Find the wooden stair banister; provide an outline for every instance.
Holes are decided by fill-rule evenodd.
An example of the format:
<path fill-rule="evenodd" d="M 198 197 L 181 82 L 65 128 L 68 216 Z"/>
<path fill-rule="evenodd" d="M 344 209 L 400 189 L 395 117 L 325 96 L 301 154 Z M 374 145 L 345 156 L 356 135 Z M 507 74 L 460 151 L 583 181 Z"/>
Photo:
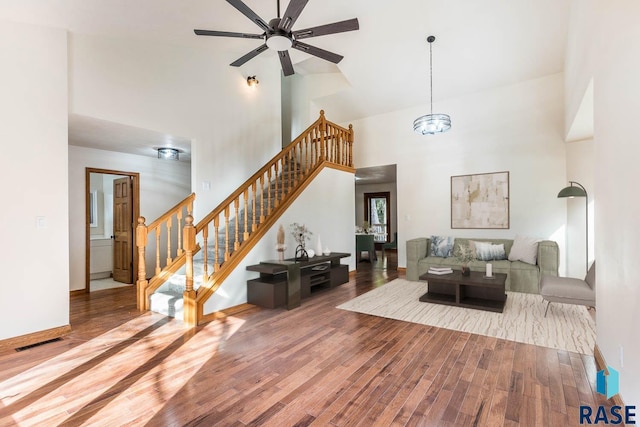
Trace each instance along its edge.
<path fill-rule="evenodd" d="M 186 266 L 186 285 L 183 297 L 184 320 L 187 325 L 192 326 L 206 321 L 203 312 L 204 304 L 233 270 L 318 173 L 326 166 L 354 173 L 352 150 L 353 140 L 353 126 L 346 129 L 326 120 L 322 110 L 319 118 L 289 145 L 276 155 L 194 226 L 190 213 L 185 219 L 183 249 L 184 256 L 171 260 L 171 264 L 157 276 L 166 280 L 165 273 L 178 264 Z M 202 250 L 204 269 L 201 285 L 194 289 L 194 255 Z M 147 309 L 151 289 L 155 290 L 155 275 L 146 286 L 142 296 Z M 162 217 L 151 224 L 156 225 L 168 220 Z M 144 220 L 140 226 L 144 227 Z"/>
<path fill-rule="evenodd" d="M 186 208 L 187 216 L 191 215 L 193 211 L 193 203 L 195 199 L 195 193 L 192 193 L 167 211 L 147 226 L 145 217 L 139 217 L 136 229 L 136 243 L 138 250 L 138 271 L 137 292 L 138 310 L 148 310 L 148 295 L 163 283 L 161 279 L 177 269 L 181 264 L 181 260 L 184 256 L 183 245 L 183 230 L 182 226 L 183 212 Z M 154 276 L 151 280 L 147 280 L 145 251 L 148 244 L 148 240 L 151 233 L 156 233 L 155 264 Z M 161 229 L 164 224 L 167 230 L 166 243 L 167 256 L 163 264 L 160 258 L 161 238 Z M 177 240 L 175 247 L 171 245 L 172 235 L 171 231 L 174 218 L 176 222 Z M 172 257 L 172 247 L 176 248 L 175 257 Z"/>

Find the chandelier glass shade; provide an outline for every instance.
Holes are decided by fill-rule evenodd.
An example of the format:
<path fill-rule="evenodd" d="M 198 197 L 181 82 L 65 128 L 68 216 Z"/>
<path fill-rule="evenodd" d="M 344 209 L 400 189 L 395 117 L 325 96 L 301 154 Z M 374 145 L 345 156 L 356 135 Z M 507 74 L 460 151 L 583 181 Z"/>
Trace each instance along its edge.
<path fill-rule="evenodd" d="M 451 128 L 451 123 L 450 116 L 446 114 L 427 114 L 416 119 L 413 124 L 414 127 L 414 131 L 420 134 L 425 135 L 440 133 L 447 131 Z"/>
<path fill-rule="evenodd" d="M 433 113 L 433 89 L 432 66 L 432 44 L 435 40 L 435 36 L 429 36 L 427 40 L 429 44 L 430 70 L 430 113 L 417 118 L 413 123 L 414 131 L 422 135 L 428 135 L 440 133 L 448 131 L 451 127 L 451 120 L 449 115 L 440 113 Z"/>

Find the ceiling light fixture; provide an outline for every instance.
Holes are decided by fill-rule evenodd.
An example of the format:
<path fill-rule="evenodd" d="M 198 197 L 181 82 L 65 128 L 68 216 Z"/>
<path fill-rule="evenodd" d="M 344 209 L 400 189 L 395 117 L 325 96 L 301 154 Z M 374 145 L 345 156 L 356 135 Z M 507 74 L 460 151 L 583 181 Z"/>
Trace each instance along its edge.
<path fill-rule="evenodd" d="M 249 87 L 254 88 L 259 84 L 259 81 L 257 79 L 255 75 L 253 76 L 248 76 L 247 79 L 247 83 Z"/>
<path fill-rule="evenodd" d="M 162 147 L 164 148 L 159 148 L 157 149 L 158 153 L 158 158 L 160 159 L 173 160 L 179 160 L 179 150 L 174 148 Z"/>
<path fill-rule="evenodd" d="M 433 114 L 433 90 L 432 67 L 432 44 L 435 40 L 435 36 L 429 36 L 427 40 L 429 44 L 430 70 L 430 103 L 431 109 L 430 114 L 424 115 L 416 119 L 413 124 L 414 131 L 422 135 L 428 135 L 445 132 L 451 128 L 451 120 L 449 115 L 445 114 Z"/>

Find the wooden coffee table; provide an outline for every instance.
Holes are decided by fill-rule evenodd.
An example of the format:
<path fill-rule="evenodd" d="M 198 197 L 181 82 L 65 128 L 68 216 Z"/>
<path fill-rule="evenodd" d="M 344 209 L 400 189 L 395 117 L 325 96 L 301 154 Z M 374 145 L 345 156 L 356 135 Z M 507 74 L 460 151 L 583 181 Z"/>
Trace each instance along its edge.
<path fill-rule="evenodd" d="M 453 273 L 444 275 L 436 275 L 425 273 L 418 278 L 428 282 L 428 292 L 419 298 L 419 301 L 484 310 L 502 313 L 506 302 L 505 283 L 507 275 L 502 273 L 495 273 L 492 278 L 485 278 L 484 273 L 472 271 L 470 276 L 462 276 L 461 271 L 454 271 Z"/>

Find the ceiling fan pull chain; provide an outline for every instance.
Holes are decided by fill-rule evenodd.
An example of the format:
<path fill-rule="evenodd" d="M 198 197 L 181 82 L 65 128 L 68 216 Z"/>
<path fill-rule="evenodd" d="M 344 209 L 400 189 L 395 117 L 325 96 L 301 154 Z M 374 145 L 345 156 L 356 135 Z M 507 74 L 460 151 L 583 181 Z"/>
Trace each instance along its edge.
<path fill-rule="evenodd" d="M 277 18 L 281 18 L 280 11 L 280 0 L 277 0 Z"/>

